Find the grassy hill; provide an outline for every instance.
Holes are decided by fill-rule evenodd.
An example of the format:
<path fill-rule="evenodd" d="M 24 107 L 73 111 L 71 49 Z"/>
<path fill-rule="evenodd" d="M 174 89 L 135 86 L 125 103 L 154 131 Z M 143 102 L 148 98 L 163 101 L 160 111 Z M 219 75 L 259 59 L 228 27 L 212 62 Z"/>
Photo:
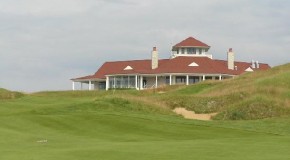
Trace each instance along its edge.
<path fill-rule="evenodd" d="M 23 94 L 19 92 L 15 92 L 11 91 L 1 88 L 0 89 L 0 100 L 3 99 L 1 100 L 6 99 L 12 99 L 19 98 L 23 96 Z"/>
<path fill-rule="evenodd" d="M 178 90 L 172 91 L 168 94 L 162 97 L 162 100 L 166 102 L 171 107 L 184 107 L 190 110 L 193 110 L 199 113 L 220 112 L 214 119 L 221 119 L 225 120 L 228 119 L 232 120 L 243 119 L 247 120 L 252 119 L 258 119 L 283 116 L 290 114 L 290 64 L 276 67 L 268 71 L 249 73 L 236 78 L 220 82 L 214 81 L 210 81 L 186 87 L 182 87 Z"/>
<path fill-rule="evenodd" d="M 290 65 L 286 64 L 265 72 L 257 72 L 244 75 L 235 79 L 218 82 L 209 81 L 189 86 L 172 86 L 156 90 L 136 91 L 110 91 L 106 92 L 90 91 L 42 92 L 24 95 L 14 98 L 1 98 L 0 103 L 0 159 L 15 160 L 29 160 L 33 159 L 52 160 L 78 160 L 103 159 L 107 160 L 132 159 L 146 160 L 151 159 L 177 159 L 181 160 L 196 159 L 203 159 L 207 160 L 216 159 L 228 160 L 261 159 L 289 159 L 290 124 L 289 105 L 289 77 Z M 172 112 L 173 107 L 184 107 L 202 113 L 219 112 L 215 121 L 208 121 L 186 120 Z M 12 94 L 13 92 L 1 89 L 0 93 Z"/>

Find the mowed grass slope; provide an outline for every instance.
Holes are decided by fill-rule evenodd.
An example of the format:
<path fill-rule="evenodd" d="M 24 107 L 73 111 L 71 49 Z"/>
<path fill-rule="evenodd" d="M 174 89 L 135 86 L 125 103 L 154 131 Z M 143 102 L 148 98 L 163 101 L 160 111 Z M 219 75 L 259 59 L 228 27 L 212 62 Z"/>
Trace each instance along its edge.
<path fill-rule="evenodd" d="M 205 82 L 190 86 L 172 86 L 158 90 L 136 91 L 112 91 L 104 92 L 92 91 L 42 92 L 11 98 L 1 98 L 0 103 L 0 159 L 11 160 L 31 160 L 35 159 L 50 160 L 75 160 L 106 159 L 110 160 L 129 159 L 178 159 L 182 160 L 195 159 L 209 160 L 214 159 L 255 159 L 290 159 L 290 117 L 288 113 L 289 88 L 288 84 L 280 84 L 289 79 L 285 73 L 289 73 L 289 65 L 285 65 L 266 72 L 260 72 L 244 75 L 238 78 L 221 82 Z M 247 118 L 249 113 L 254 114 L 251 110 L 246 110 L 242 118 L 234 114 L 235 119 L 256 119 L 258 120 L 243 120 L 229 121 L 230 117 L 224 115 L 240 111 L 241 104 L 247 104 L 261 108 L 260 103 L 264 102 L 263 97 L 269 97 L 270 104 L 266 100 L 266 105 L 273 104 L 273 109 L 285 109 L 285 113 L 268 116 L 273 118 L 259 119 L 266 117 Z M 220 112 L 217 118 L 222 120 L 205 122 L 193 120 L 186 120 L 172 112 L 173 107 L 185 107 L 200 112 Z M 260 101 L 254 97 L 262 97 Z"/>

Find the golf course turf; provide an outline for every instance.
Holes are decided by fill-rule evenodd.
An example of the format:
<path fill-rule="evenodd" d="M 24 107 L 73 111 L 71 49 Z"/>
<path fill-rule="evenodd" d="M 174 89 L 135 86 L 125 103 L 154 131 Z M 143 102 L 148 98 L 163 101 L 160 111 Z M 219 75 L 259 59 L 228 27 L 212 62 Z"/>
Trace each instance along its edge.
<path fill-rule="evenodd" d="M 141 91 L 129 90 L 89 91 L 67 91 L 45 92 L 26 94 L 0 89 L 0 160 L 154 160 L 187 160 L 191 159 L 198 160 L 285 160 L 290 159 L 290 82 L 290 63 L 264 72 L 257 72 L 246 74 L 234 79 L 220 82 L 214 81 L 203 82 L 189 86 L 172 86 L 159 89 Z M 172 110 L 177 107 L 181 107 L 200 113 L 218 113 L 213 121 L 188 120 L 175 114 Z"/>
<path fill-rule="evenodd" d="M 118 103 L 112 102 L 103 97 L 96 102 L 96 95 L 75 97 L 65 97 L 57 96 L 58 93 L 51 93 L 50 96 L 40 95 L 33 95 L 27 96 L 17 99 L 1 101 L 0 114 L 0 158 L 7 160 L 28 160 L 37 159 L 48 160 L 61 159 L 59 160 L 118 159 L 254 159 L 289 159 L 290 140 L 289 117 L 264 120 L 244 121 L 211 121 L 207 122 L 194 120 L 187 120 L 166 111 L 156 111 L 152 112 L 139 108 L 132 109 L 131 103 L 125 101 L 123 105 L 119 106 Z"/>

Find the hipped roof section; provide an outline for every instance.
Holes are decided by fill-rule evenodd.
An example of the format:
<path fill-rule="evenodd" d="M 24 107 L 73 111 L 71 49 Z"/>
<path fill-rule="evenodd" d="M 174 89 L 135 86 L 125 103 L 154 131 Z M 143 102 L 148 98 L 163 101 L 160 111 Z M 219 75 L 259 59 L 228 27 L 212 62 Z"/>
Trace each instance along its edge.
<path fill-rule="evenodd" d="M 175 73 L 198 74 L 219 74 L 238 75 L 244 73 L 247 68 L 251 67 L 251 63 L 243 62 L 235 62 L 234 66 L 237 66 L 237 70 L 229 70 L 227 66 L 227 61 L 223 60 L 215 60 L 205 57 L 178 57 L 171 59 L 161 59 L 158 64 L 158 68 L 154 69 L 151 68 L 151 60 L 141 60 L 123 61 L 107 62 L 103 64 L 95 74 L 83 77 L 73 79 L 71 80 L 94 79 L 105 79 L 107 75 L 124 75 L 145 74 L 164 74 Z M 260 68 L 255 70 L 265 70 L 271 67 L 267 64 L 260 63 Z M 130 66 L 134 69 L 130 70 L 124 70 L 128 66 Z M 197 66 L 189 66 L 193 62 L 199 65 Z"/>

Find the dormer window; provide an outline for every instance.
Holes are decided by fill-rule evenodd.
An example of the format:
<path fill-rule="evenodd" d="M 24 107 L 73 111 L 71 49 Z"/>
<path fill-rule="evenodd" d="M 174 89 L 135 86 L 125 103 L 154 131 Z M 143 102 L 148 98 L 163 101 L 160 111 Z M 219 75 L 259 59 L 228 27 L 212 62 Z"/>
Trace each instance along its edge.
<path fill-rule="evenodd" d="M 187 54 L 195 54 L 195 48 L 187 48 Z"/>
<path fill-rule="evenodd" d="M 182 48 L 181 50 L 181 54 L 185 54 L 185 48 Z"/>
<path fill-rule="evenodd" d="M 130 70 L 134 69 L 130 66 L 128 66 L 123 69 L 125 70 Z"/>

